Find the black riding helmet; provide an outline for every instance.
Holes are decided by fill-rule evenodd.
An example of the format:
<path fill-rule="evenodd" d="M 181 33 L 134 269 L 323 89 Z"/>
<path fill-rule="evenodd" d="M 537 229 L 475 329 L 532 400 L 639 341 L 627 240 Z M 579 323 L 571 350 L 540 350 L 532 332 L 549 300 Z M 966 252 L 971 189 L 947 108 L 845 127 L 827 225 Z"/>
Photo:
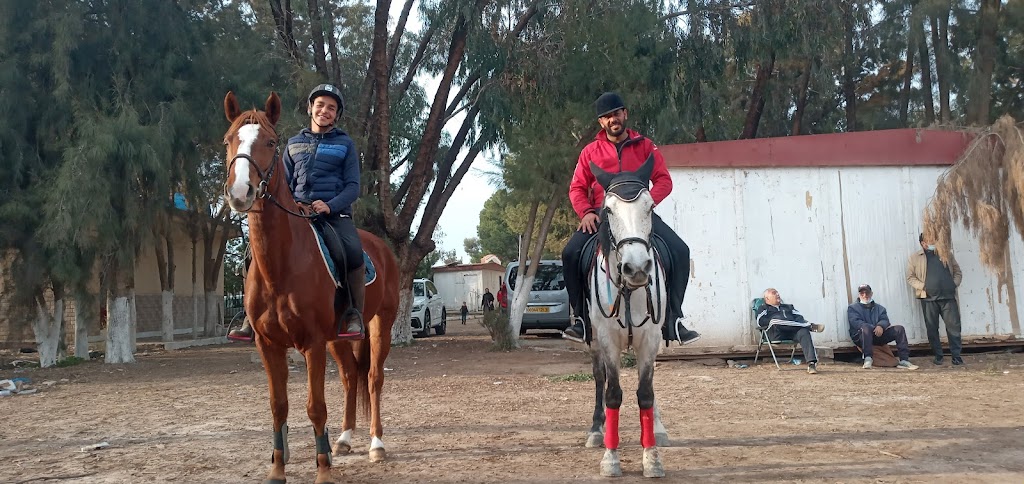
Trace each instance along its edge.
<path fill-rule="evenodd" d="M 320 84 L 311 91 L 308 97 L 308 101 L 310 109 L 315 98 L 326 95 L 334 98 L 338 104 L 338 116 L 342 115 L 344 111 L 344 103 L 340 89 L 331 84 Z"/>
<path fill-rule="evenodd" d="M 620 109 L 625 109 L 625 104 L 621 96 L 614 92 L 605 92 L 596 100 L 594 105 L 597 117 L 601 117 Z"/>

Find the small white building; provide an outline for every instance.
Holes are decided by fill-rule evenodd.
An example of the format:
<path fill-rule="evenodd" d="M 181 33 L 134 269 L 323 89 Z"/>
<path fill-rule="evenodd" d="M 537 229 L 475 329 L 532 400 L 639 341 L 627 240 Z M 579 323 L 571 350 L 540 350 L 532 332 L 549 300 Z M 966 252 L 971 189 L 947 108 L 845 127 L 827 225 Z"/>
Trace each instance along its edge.
<path fill-rule="evenodd" d="M 457 315 L 462 303 L 466 302 L 470 311 L 480 311 L 482 297 L 486 289 L 489 289 L 497 301 L 497 294 L 504 276 L 505 268 L 497 263 L 489 262 L 488 263 L 442 266 L 432 268 L 434 274 L 433 281 L 440 294 L 444 299 L 446 308 L 449 308 L 449 315 Z"/>
<path fill-rule="evenodd" d="M 858 284 L 871 284 L 876 301 L 886 307 L 892 323 L 904 325 L 911 344 L 927 342 L 921 307 L 906 281 L 907 258 L 920 248 L 917 237 L 922 230 L 922 213 L 937 185 L 937 178 L 957 160 L 972 139 L 962 132 L 913 129 L 890 130 L 661 146 L 674 184 L 672 193 L 655 211 L 687 242 L 691 251 L 691 272 L 684 308 L 688 325 L 704 335 L 697 345 L 713 352 L 751 349 L 758 342 L 749 307 L 752 299 L 771 286 L 812 321 L 826 323 L 826 332 L 813 335 L 816 347 L 852 347 L 846 316 L 848 305 L 856 300 Z M 1024 313 L 1024 278 L 1018 276 L 1024 266 L 1024 245 L 1012 226 L 1006 280 L 1000 280 L 980 264 L 978 239 L 956 225 L 953 230 L 953 250 L 964 275 L 958 291 L 964 342 L 984 337 L 1023 338 L 1019 316 Z"/>

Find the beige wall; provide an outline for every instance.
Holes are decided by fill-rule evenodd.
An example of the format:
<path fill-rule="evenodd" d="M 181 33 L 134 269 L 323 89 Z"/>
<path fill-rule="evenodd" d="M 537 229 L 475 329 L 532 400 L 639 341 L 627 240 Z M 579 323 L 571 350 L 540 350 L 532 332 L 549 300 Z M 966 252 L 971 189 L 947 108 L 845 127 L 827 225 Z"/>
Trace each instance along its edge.
<path fill-rule="evenodd" d="M 160 331 L 161 309 L 161 293 L 154 246 L 152 242 L 143 248 L 138 258 L 135 273 L 136 295 L 136 305 L 138 317 L 138 331 L 142 338 Z M 175 284 L 174 311 L 176 333 L 189 333 L 193 323 L 192 244 L 183 220 L 174 218 Z M 0 262 L 0 346 L 31 344 L 34 339 L 31 329 L 31 321 L 24 321 L 25 317 L 34 317 L 34 315 L 13 315 L 10 308 L 11 295 L 5 286 L 14 256 L 10 251 Z M 201 240 L 197 245 L 197 278 L 196 295 L 203 296 L 203 259 L 205 255 Z M 74 336 L 75 302 L 69 298 L 65 301 L 66 309 L 65 313 L 68 337 Z M 216 293 L 223 296 L 223 266 L 216 287 Z M 100 335 L 100 328 L 91 328 L 90 335 Z M 92 288 L 98 291 L 98 278 L 94 278 Z M 201 309 L 205 307 L 200 299 Z M 15 317 L 20 321 L 12 321 Z"/>

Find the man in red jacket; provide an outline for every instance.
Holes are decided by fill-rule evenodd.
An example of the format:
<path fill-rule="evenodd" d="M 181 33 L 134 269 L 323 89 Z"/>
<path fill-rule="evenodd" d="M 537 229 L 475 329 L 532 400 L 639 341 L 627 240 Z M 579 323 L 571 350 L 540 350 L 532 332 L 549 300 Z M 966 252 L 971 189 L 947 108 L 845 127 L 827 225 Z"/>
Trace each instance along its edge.
<path fill-rule="evenodd" d="M 578 229 L 568 242 L 562 254 L 567 292 L 576 316 L 575 323 L 563 332 L 566 338 L 578 341 L 584 340 L 584 326 L 582 318 L 586 307 L 586 296 L 582 291 L 583 283 L 578 278 L 581 253 L 586 242 L 597 230 L 604 192 L 590 168 L 590 162 L 609 173 L 637 170 L 652 153 L 656 162 L 651 177 L 650 193 L 656 205 L 662 202 L 672 191 L 672 181 L 663 157 L 654 142 L 637 132 L 626 128 L 628 113 L 622 98 L 617 93 L 605 92 L 594 103 L 601 130 L 581 152 L 569 190 L 569 195 L 573 208 L 581 220 Z M 689 247 L 655 212 L 653 216 L 653 232 L 661 237 L 669 247 L 673 263 L 671 272 L 668 276 L 668 307 L 663 329 L 664 339 L 687 344 L 696 341 L 701 335 L 682 326 L 683 315 L 681 308 L 689 276 Z"/>

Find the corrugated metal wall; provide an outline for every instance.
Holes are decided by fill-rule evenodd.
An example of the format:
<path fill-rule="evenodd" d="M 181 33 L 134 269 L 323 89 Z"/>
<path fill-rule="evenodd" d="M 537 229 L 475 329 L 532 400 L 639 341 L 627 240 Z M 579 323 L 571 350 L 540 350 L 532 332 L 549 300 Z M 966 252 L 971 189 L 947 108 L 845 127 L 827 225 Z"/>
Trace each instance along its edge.
<path fill-rule="evenodd" d="M 776 287 L 785 301 L 793 304 L 811 320 L 826 323 L 826 332 L 815 336 L 816 346 L 849 346 L 846 307 L 856 299 L 856 287 L 864 282 L 872 285 L 875 300 L 886 307 L 893 323 L 905 325 L 911 343 L 927 342 L 920 306 L 905 280 L 908 255 L 919 248 L 920 214 L 934 190 L 943 166 L 842 168 L 826 167 L 737 169 L 733 168 L 671 168 L 674 187 L 672 195 L 655 209 L 690 245 L 692 273 L 684 307 L 688 323 L 705 336 L 698 345 L 717 346 L 757 344 L 748 305 L 768 287 Z M 959 291 L 964 337 L 1012 334 L 1023 338 L 1018 317 L 1024 313 L 1024 277 L 1011 278 L 1017 297 L 1010 297 L 1008 287 L 981 266 L 977 241 L 963 230 L 953 229 L 954 252 L 963 272 L 963 281 Z M 1024 267 L 1024 244 L 1011 228 L 1010 275 Z"/>

